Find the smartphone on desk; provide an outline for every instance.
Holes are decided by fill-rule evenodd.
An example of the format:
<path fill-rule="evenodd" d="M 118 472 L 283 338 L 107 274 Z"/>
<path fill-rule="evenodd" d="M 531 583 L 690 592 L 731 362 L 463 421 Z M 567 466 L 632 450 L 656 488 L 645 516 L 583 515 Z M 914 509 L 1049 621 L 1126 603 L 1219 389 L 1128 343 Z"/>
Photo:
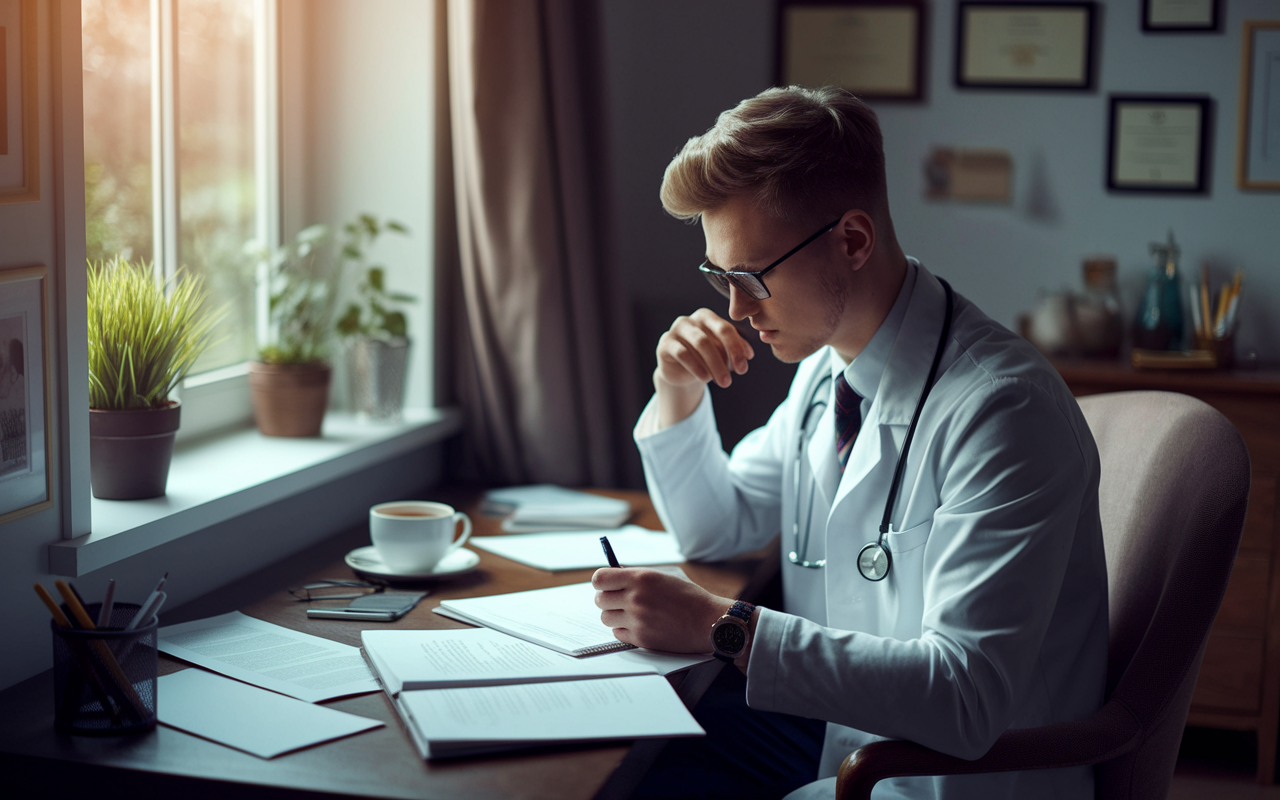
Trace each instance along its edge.
<path fill-rule="evenodd" d="M 379 593 L 365 595 L 352 601 L 348 606 L 335 608 L 307 608 L 307 617 L 314 618 L 358 620 L 387 622 L 396 620 L 408 613 L 428 592 L 416 592 Z"/>

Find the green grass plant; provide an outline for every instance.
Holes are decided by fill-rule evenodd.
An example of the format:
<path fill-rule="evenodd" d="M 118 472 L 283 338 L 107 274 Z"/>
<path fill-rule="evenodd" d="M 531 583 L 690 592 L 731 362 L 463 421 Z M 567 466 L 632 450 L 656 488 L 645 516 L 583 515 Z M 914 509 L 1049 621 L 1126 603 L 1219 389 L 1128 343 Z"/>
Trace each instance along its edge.
<path fill-rule="evenodd" d="M 118 257 L 88 264 L 88 348 L 90 408 L 104 410 L 162 408 L 168 405 L 170 393 L 183 379 L 201 353 L 213 343 L 215 327 L 222 312 L 207 312 L 208 293 L 201 278 L 181 270 L 174 280 L 162 282 L 155 277 L 152 267 L 144 262 L 134 262 Z"/>

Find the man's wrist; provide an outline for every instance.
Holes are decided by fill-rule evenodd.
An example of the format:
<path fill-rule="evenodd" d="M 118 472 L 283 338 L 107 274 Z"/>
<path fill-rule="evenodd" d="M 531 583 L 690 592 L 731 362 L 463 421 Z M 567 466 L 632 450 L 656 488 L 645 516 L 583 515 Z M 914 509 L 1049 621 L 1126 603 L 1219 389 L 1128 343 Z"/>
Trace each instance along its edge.
<path fill-rule="evenodd" d="M 662 429 L 677 424 L 690 416 L 697 410 L 705 390 L 705 385 L 700 383 L 677 385 L 664 381 L 655 369 L 654 382 L 658 415 L 658 427 Z"/>

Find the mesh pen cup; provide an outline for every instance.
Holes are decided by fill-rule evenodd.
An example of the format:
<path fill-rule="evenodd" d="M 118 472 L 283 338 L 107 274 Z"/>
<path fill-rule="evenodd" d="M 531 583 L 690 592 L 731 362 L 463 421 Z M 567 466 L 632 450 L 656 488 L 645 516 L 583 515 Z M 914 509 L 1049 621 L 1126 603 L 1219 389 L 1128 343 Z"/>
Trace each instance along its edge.
<path fill-rule="evenodd" d="M 118 603 L 114 606 L 108 625 L 98 630 L 68 629 L 51 622 L 53 635 L 55 727 L 59 732 L 82 735 L 110 736 L 151 730 L 156 724 L 158 649 L 158 620 L 130 631 L 123 630 L 139 609 L 138 604 Z M 101 604 L 86 605 L 88 615 L 96 621 Z"/>

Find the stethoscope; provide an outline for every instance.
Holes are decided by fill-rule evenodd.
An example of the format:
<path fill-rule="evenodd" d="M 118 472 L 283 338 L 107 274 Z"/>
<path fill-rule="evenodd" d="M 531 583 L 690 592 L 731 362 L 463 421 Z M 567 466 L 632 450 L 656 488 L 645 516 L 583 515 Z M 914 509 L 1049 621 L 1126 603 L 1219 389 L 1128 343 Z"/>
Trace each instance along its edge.
<path fill-rule="evenodd" d="M 927 379 L 915 409 L 895 467 L 889 494 L 886 501 L 877 539 L 864 545 L 859 552 L 857 562 L 858 570 L 863 577 L 871 581 L 882 581 L 889 573 L 892 561 L 885 539 L 891 528 L 890 519 L 896 501 L 907 456 L 921 413 L 933 386 L 951 327 L 955 295 L 947 281 L 940 279 L 946 294 L 946 306 L 944 322 Z M 812 520 L 814 482 L 810 481 L 810 491 L 804 527 L 804 537 L 801 543 L 799 497 L 805 446 L 814 432 L 809 428 L 811 419 L 820 418 L 822 412 L 828 405 L 827 397 L 833 380 L 829 371 L 811 389 L 801 422 L 793 493 L 796 503 L 793 521 L 793 534 L 798 550 L 789 552 L 789 560 L 798 566 L 814 569 L 824 567 L 827 559 L 808 561 L 800 555 L 807 552 Z"/>

